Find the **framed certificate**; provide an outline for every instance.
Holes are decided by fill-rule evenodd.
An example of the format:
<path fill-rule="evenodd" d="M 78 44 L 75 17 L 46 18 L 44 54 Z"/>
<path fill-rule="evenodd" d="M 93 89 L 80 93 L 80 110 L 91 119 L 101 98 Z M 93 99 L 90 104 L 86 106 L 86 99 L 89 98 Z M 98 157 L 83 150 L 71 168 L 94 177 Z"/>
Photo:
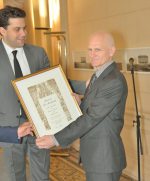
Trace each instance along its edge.
<path fill-rule="evenodd" d="M 58 132 L 77 119 L 82 114 L 80 109 L 75 99 L 72 95 L 72 91 L 63 71 L 60 65 L 56 67 L 49 68 L 20 78 L 12 81 L 12 84 L 20 101 L 29 121 L 33 123 L 36 136 L 52 135 Z"/>

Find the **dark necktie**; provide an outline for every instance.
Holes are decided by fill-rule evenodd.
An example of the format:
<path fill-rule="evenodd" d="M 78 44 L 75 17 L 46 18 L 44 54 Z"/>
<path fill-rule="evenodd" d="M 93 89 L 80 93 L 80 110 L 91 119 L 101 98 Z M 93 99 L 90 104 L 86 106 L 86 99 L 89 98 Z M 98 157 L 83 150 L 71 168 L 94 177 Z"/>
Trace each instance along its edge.
<path fill-rule="evenodd" d="M 18 60 L 16 56 L 17 54 L 17 50 L 13 50 L 15 51 L 12 51 L 12 53 L 14 57 L 14 65 L 15 77 L 18 78 L 23 76 L 20 66 Z M 24 110 L 23 109 L 21 105 L 21 114 L 22 112 L 21 116 L 25 116 Z"/>
<path fill-rule="evenodd" d="M 15 77 L 18 78 L 23 76 L 21 68 L 16 55 L 17 55 L 17 50 L 13 50 L 15 51 L 12 51 L 12 53 L 14 57 L 14 65 Z M 25 112 L 24 111 L 21 105 L 20 104 L 21 111 L 21 115 L 19 115 L 19 125 L 20 123 L 20 118 L 22 117 L 26 118 Z M 23 139 L 24 138 L 20 138 L 20 143 L 22 143 Z"/>
<path fill-rule="evenodd" d="M 12 53 L 14 57 L 14 67 L 15 73 L 15 77 L 18 78 L 23 76 L 20 66 L 18 60 L 16 56 L 17 54 L 17 50 L 13 50 L 15 51 L 12 51 Z"/>

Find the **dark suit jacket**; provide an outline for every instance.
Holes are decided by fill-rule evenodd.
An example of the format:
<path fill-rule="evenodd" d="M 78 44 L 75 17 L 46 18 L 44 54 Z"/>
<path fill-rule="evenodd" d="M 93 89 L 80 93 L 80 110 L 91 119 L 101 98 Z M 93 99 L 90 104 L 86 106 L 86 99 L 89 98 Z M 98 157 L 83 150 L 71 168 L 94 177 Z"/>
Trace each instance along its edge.
<path fill-rule="evenodd" d="M 16 143 L 19 143 L 18 134 L 17 136 L 17 131 L 18 127 L 0 127 L 0 142 Z"/>
<path fill-rule="evenodd" d="M 0 42 L 0 126 L 3 127 L 17 127 L 20 123 L 21 122 L 24 122 L 26 118 L 24 117 L 21 118 L 20 122 L 19 122 L 18 116 L 20 113 L 20 105 L 18 99 L 10 81 L 15 79 L 14 73 L 11 66 L 8 56 L 4 47 L 1 41 Z M 44 68 L 50 67 L 49 66 L 49 61 L 47 56 L 43 48 L 31 45 L 29 45 L 25 44 L 23 48 L 31 71 L 31 73 L 33 73 Z"/>
<path fill-rule="evenodd" d="M 55 135 L 60 145 L 64 147 L 68 145 L 78 138 L 80 138 L 80 146 L 81 160 L 86 172 L 105 173 L 110 173 L 119 171 L 125 168 L 126 164 L 125 153 L 122 141 L 120 135 L 124 122 L 124 116 L 125 106 L 127 94 L 127 86 L 126 81 L 123 75 L 119 72 L 117 68 L 116 63 L 112 63 L 109 67 L 107 67 L 97 80 L 93 84 L 89 91 L 86 91 L 81 107 L 83 114 L 77 120 L 61 131 Z"/>

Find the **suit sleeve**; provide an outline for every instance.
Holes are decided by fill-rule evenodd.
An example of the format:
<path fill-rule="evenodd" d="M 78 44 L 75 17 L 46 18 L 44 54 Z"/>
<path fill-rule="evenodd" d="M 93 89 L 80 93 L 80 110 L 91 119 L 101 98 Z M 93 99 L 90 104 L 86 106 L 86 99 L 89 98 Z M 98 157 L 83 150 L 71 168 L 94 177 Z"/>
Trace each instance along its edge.
<path fill-rule="evenodd" d="M 18 134 L 17 136 L 17 131 L 18 127 L 0 127 L 0 142 L 15 143 L 19 143 Z"/>
<path fill-rule="evenodd" d="M 47 55 L 44 49 L 42 47 L 40 50 L 41 52 L 39 54 L 40 57 L 39 58 L 40 65 L 39 70 L 41 69 L 50 67 L 50 60 L 49 60 Z"/>
<path fill-rule="evenodd" d="M 65 147 L 72 143 L 75 140 L 85 135 L 86 134 L 97 125 L 104 121 L 107 116 L 117 107 L 118 110 L 120 100 L 123 95 L 123 84 L 122 82 L 115 79 L 110 81 L 112 82 L 107 84 L 102 88 L 101 89 L 97 89 L 85 111 L 82 116 L 81 116 L 75 121 L 67 127 L 58 133 L 54 135 L 57 140 L 61 146 Z"/>

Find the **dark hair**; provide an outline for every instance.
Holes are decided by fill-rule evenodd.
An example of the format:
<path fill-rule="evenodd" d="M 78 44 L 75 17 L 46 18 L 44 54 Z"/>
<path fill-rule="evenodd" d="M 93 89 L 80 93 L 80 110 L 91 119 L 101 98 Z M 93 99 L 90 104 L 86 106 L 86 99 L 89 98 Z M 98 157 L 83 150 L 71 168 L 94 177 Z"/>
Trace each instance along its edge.
<path fill-rule="evenodd" d="M 25 11 L 19 8 L 10 6 L 6 6 L 2 9 L 0 9 L 0 27 L 6 28 L 9 24 L 9 18 L 22 18 L 26 17 L 26 15 Z"/>

